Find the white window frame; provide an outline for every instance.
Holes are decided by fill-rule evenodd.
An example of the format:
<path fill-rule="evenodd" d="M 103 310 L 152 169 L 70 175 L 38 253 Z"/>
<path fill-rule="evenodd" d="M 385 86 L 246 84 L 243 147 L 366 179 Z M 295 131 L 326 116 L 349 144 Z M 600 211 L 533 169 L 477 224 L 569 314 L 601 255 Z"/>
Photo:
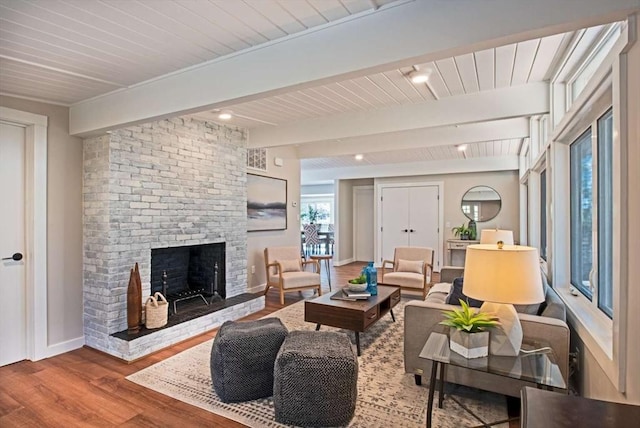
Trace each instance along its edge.
<path fill-rule="evenodd" d="M 593 309 L 604 312 L 599 306 L 599 282 L 597 278 L 597 274 L 599 270 L 599 262 L 598 258 L 599 250 L 599 224 L 600 212 L 598 208 L 599 192 L 599 166 L 600 162 L 599 155 L 599 130 L 598 121 L 613 107 L 609 106 L 585 128 L 581 134 L 569 145 L 570 147 L 577 142 L 588 129 L 590 132 L 590 140 L 593 160 L 592 165 L 592 234 L 591 238 L 593 266 L 590 278 L 589 290 L 591 293 L 591 299 L 585 296 L 594 307 Z M 584 291 L 578 286 L 577 290 L 584 294 Z M 574 243 L 570 241 L 570 246 Z M 577 287 L 573 283 L 572 286 Z M 609 316 L 605 313 L 608 318 Z"/>
<path fill-rule="evenodd" d="M 626 391 L 627 321 L 628 317 L 627 294 L 629 282 L 621 263 L 628 258 L 629 249 L 626 234 L 621 232 L 627 228 L 629 220 L 621 188 L 626 175 L 623 170 L 626 160 L 627 134 L 626 101 L 629 78 L 624 51 L 635 42 L 635 31 L 629 31 L 629 26 L 636 28 L 635 18 L 631 17 L 623 26 L 618 39 L 573 104 L 559 121 L 551 136 L 553 143 L 551 152 L 555 168 L 552 180 L 553 210 L 561 214 L 554 221 L 553 245 L 555 257 L 553 271 L 556 278 L 556 290 L 567 306 L 569 320 L 581 340 L 619 392 Z M 566 196 L 570 190 L 569 165 L 569 145 L 577 139 L 593 121 L 597 121 L 611 107 L 613 107 L 614 134 L 613 143 L 613 191 L 614 205 L 619 204 L 622 209 L 617 210 L 613 225 L 613 321 L 609 318 L 581 293 L 576 296 L 571 294 L 570 283 L 570 263 L 569 202 Z"/>
<path fill-rule="evenodd" d="M 605 30 L 593 44 L 585 56 L 585 58 L 567 80 L 565 88 L 566 92 L 566 106 L 567 110 L 571 108 L 576 99 L 585 89 L 586 85 L 580 90 L 576 92 L 574 86 L 577 80 L 583 77 L 583 74 L 589 71 L 594 62 L 599 60 L 601 64 L 606 56 L 603 50 L 609 44 L 614 43 L 614 40 L 620 35 L 622 23 L 613 23 L 609 28 Z M 604 53 L 604 59 L 602 56 Z M 589 78 L 595 74 L 595 72 Z"/>

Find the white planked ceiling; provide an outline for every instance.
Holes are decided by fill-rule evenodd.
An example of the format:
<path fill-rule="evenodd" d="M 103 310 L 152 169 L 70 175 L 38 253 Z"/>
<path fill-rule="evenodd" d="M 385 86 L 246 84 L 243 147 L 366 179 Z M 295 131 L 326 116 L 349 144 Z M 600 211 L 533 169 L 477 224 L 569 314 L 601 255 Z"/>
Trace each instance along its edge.
<path fill-rule="evenodd" d="M 100 0 L 0 0 L 0 92 L 64 104 L 72 103 L 244 50 L 383 6 L 396 0 Z"/>
<path fill-rule="evenodd" d="M 136 84 L 310 30 L 316 31 L 327 25 L 361 14 L 371 13 L 405 0 L 0 0 L 0 93 L 67 105 Z M 558 70 L 558 61 L 567 49 L 584 54 L 611 28 L 612 24 L 520 42 L 403 68 L 330 83 L 224 107 L 233 111 L 234 117 L 228 124 L 251 129 L 266 126 L 283 126 L 296 121 L 399 106 L 435 103 L 443 99 L 549 80 Z M 302 160 L 303 168 L 316 169 L 359 165 L 499 156 L 516 154 L 523 139 L 473 142 L 463 155 L 453 145 L 373 153 L 368 153 L 362 162 L 355 161 L 351 155 Z M 414 69 L 430 71 L 430 79 L 424 84 L 413 84 L 406 75 Z M 202 118 L 219 122 L 216 110 L 196 114 Z M 575 64 L 566 64 L 561 69 L 567 76 L 573 71 Z"/>
<path fill-rule="evenodd" d="M 398 69 L 266 98 L 255 101 L 229 106 L 232 111 L 243 116 L 260 120 L 253 123 L 246 119 L 237 122 L 242 126 L 251 127 L 262 126 L 265 121 L 278 125 L 293 121 L 354 111 L 364 111 L 398 105 L 421 103 L 461 95 L 543 81 L 563 41 L 571 36 L 570 34 L 561 34 L 440 60 L 415 66 L 420 70 L 431 70 L 430 79 L 424 84 L 413 84 L 407 75 L 413 68 Z"/>

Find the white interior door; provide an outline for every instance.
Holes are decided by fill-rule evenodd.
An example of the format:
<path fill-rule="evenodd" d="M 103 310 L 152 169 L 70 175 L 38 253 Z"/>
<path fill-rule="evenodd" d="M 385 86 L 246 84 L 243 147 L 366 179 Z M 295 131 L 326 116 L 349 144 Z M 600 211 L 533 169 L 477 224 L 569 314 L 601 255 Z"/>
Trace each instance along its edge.
<path fill-rule="evenodd" d="M 0 200 L 2 204 L 0 211 L 0 258 L 9 258 L 15 253 L 25 254 L 25 127 L 0 122 L 0 192 Z M 0 317 L 0 366 L 23 360 L 27 357 L 26 336 L 26 301 L 25 260 L 18 261 L 10 260 L 0 260 L 0 291 L 4 299 Z"/>
<path fill-rule="evenodd" d="M 381 233 L 381 249 L 380 253 L 383 260 L 393 260 L 394 248 L 409 245 L 409 207 L 408 203 L 409 195 L 409 187 L 383 187 L 381 194 L 381 219 L 380 223 L 382 228 Z"/>
<path fill-rule="evenodd" d="M 354 225 L 354 259 L 357 261 L 374 261 L 374 211 L 375 207 L 374 200 L 374 192 L 373 187 L 361 188 L 354 188 L 354 217 L 353 221 Z"/>
<path fill-rule="evenodd" d="M 437 265 L 440 250 L 439 245 L 439 186 L 409 187 L 409 245 L 415 247 L 428 247 L 434 249 L 434 264 Z"/>

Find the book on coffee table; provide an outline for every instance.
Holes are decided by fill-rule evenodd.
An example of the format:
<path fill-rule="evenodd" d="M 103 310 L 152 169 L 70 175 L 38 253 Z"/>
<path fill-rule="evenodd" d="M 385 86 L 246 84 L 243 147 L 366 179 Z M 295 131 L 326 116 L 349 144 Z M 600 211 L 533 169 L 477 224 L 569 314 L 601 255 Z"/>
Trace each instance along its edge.
<path fill-rule="evenodd" d="M 347 288 L 343 288 L 342 291 L 347 298 L 360 300 L 361 299 L 366 299 L 371 296 L 371 293 L 365 290 L 366 291 L 351 291 Z"/>

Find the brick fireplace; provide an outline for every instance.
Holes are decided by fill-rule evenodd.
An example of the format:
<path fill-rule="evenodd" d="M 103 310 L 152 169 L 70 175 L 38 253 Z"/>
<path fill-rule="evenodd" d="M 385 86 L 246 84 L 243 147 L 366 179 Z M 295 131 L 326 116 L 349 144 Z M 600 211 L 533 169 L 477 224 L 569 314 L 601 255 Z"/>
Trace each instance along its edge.
<path fill-rule="evenodd" d="M 241 131 L 186 117 L 154 122 L 115 131 L 107 135 L 85 140 L 83 198 L 84 222 L 84 332 L 86 345 L 127 360 L 132 360 L 216 327 L 226 320 L 239 318 L 264 308 L 264 298 L 260 297 L 132 340 L 123 340 L 113 335 L 126 329 L 126 293 L 130 269 L 139 262 L 144 299 L 151 293 L 151 284 L 158 281 L 151 272 L 152 253 L 169 247 L 186 248 L 219 244 L 224 247 L 224 265 L 220 267 L 224 276 L 225 296 L 230 298 L 247 292 L 246 174 L 246 135 Z"/>

